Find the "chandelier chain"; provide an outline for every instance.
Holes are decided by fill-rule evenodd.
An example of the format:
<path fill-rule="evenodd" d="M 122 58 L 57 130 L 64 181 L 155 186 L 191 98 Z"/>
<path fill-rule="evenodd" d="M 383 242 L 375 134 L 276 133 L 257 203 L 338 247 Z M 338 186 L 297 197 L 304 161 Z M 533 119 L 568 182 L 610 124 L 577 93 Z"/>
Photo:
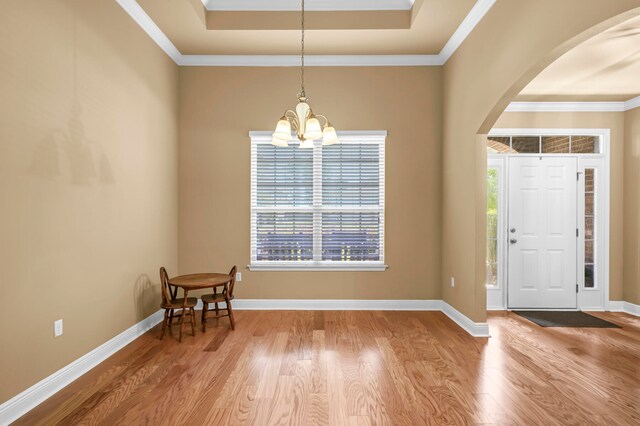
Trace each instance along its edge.
<path fill-rule="evenodd" d="M 304 70 L 305 60 L 304 56 L 305 46 L 305 0 L 302 0 L 301 26 L 301 96 L 306 98 L 304 83 Z"/>

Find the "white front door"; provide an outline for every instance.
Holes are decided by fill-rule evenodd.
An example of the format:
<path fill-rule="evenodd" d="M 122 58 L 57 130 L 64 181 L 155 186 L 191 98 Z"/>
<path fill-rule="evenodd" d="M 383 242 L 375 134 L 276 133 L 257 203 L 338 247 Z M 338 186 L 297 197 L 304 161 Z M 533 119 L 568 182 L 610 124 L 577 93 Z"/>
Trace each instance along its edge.
<path fill-rule="evenodd" d="M 508 257 L 508 308 L 577 308 L 577 157 L 552 157 L 514 156 L 509 158 L 509 205 L 508 236 L 509 242 Z"/>

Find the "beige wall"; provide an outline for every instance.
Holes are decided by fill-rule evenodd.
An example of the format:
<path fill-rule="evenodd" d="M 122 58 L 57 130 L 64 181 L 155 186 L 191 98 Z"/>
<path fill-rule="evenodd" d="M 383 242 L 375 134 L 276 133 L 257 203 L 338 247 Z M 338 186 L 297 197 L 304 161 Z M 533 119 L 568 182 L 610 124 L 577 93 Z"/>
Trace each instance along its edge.
<path fill-rule="evenodd" d="M 205 270 L 226 270 L 236 263 L 243 273 L 243 281 L 236 286 L 239 298 L 326 299 L 439 299 L 441 159 L 441 68 L 431 67 L 368 68 L 311 68 L 306 70 L 307 92 L 314 111 L 327 115 L 338 130 L 388 130 L 386 149 L 386 259 L 389 269 L 385 272 L 251 272 L 244 269 L 249 262 L 250 242 L 250 146 L 248 132 L 252 130 L 271 130 L 285 109 L 294 107 L 299 89 L 299 70 L 295 68 L 181 68 L 180 133 L 180 169 L 179 272 L 184 273 Z"/>
<path fill-rule="evenodd" d="M 626 184 L 624 188 L 624 226 L 625 230 L 624 249 L 624 300 L 636 304 L 640 304 L 640 173 L 640 108 L 625 112 L 625 140 L 624 163 L 624 176 Z"/>
<path fill-rule="evenodd" d="M 442 283 L 444 299 L 473 320 L 482 321 L 486 318 L 485 261 L 486 230 L 485 189 L 486 157 L 482 134 L 488 132 L 508 104 L 534 76 L 569 49 L 593 35 L 623 20 L 640 14 L 640 0 L 589 1 L 586 8 L 584 0 L 535 0 L 512 0 L 497 2 L 447 63 L 444 68 L 443 185 Z M 456 287 L 451 289 L 447 276 L 456 276 Z M 475 208 L 471 207 L 469 200 L 475 200 Z M 544 21 L 544 31 L 539 25 Z"/>
<path fill-rule="evenodd" d="M 177 263 L 177 139 L 178 69 L 114 1 L 56 0 L 4 0 L 0 20 L 0 206 L 0 279 L 2 338 L 0 353 L 0 404 L 159 309 L 158 267 L 163 263 L 175 270 Z M 64 336 L 53 339 L 53 320 L 64 319 Z"/>
<path fill-rule="evenodd" d="M 623 300 L 623 245 L 625 230 L 623 223 L 623 201 L 625 174 L 625 113 L 578 113 L 574 112 L 554 113 L 524 113 L 504 112 L 493 127 L 497 128 L 576 128 L 611 129 L 610 147 L 611 151 L 610 178 L 610 264 L 609 282 L 610 290 L 609 298 L 613 301 Z"/>

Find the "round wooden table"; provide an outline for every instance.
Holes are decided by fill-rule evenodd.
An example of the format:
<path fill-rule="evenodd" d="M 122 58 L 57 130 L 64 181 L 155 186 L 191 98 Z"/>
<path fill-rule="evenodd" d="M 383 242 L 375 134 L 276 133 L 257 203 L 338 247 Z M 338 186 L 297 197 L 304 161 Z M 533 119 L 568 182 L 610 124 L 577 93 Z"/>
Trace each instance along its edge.
<path fill-rule="evenodd" d="M 182 288 L 185 292 L 185 299 L 187 296 L 188 291 L 215 287 L 224 286 L 232 280 L 231 275 L 220 273 L 198 273 L 196 274 L 192 274 L 177 276 L 169 279 L 169 284 Z"/>
<path fill-rule="evenodd" d="M 188 292 L 192 290 L 196 290 L 224 286 L 227 290 L 227 285 L 232 279 L 231 275 L 220 273 L 195 273 L 197 274 L 192 274 L 177 276 L 169 279 L 169 284 L 183 289 L 184 293 L 184 307 L 182 311 L 182 317 L 181 322 L 184 322 Z M 205 317 L 203 314 L 203 333 L 205 330 Z M 173 298 L 177 296 L 172 293 Z M 217 303 L 216 305 L 216 313 L 217 311 Z"/>

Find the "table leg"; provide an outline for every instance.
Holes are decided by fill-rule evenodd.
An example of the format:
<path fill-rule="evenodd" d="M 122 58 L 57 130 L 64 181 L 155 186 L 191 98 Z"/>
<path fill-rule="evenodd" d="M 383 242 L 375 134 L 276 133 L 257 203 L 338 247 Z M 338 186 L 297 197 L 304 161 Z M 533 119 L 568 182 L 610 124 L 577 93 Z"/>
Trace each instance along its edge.
<path fill-rule="evenodd" d="M 188 290 L 184 289 L 184 299 L 180 321 L 180 325 L 179 342 L 181 342 L 183 333 L 183 329 L 184 321 L 186 314 L 186 309 L 188 294 Z"/>

